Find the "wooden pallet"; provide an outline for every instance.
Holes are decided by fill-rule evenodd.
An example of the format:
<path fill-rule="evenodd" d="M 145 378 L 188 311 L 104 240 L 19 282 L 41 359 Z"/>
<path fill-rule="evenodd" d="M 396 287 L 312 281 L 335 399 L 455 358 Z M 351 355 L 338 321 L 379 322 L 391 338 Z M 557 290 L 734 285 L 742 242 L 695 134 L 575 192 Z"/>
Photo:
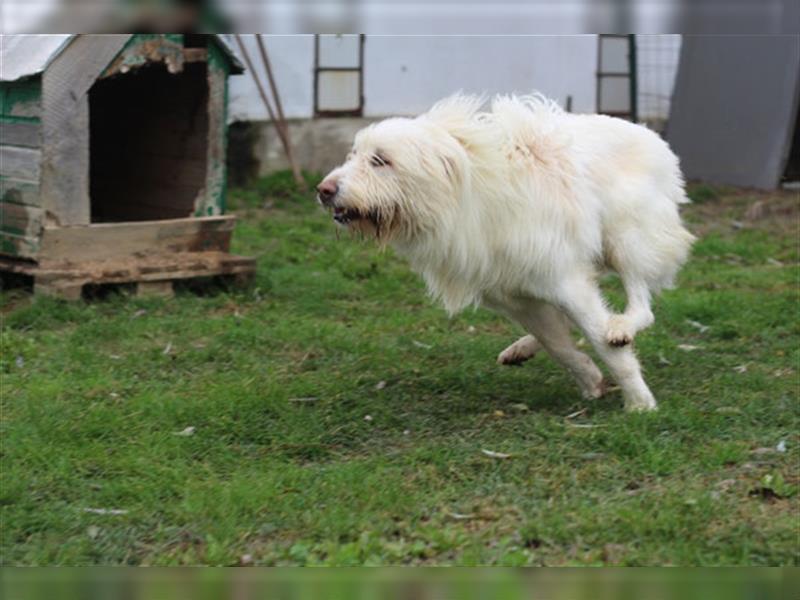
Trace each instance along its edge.
<path fill-rule="evenodd" d="M 219 251 L 200 252 L 177 252 L 101 260 L 61 261 L 46 261 L 38 263 L 0 256 L 0 271 L 24 274 L 34 278 L 34 293 L 71 300 L 80 299 L 85 285 L 135 284 L 138 296 L 173 296 L 173 281 L 206 277 L 223 276 L 238 284 L 243 284 L 252 279 L 255 272 L 255 258 L 233 255 Z"/>

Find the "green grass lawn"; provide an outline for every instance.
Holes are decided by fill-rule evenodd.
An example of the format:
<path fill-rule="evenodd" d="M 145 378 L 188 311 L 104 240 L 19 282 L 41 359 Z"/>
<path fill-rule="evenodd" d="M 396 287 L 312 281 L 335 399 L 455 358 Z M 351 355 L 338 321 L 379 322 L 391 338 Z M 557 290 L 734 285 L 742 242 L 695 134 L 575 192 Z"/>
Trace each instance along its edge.
<path fill-rule="evenodd" d="M 697 187 L 698 203 L 684 210 L 692 231 L 702 236 L 676 288 L 655 303 L 656 324 L 637 338 L 637 349 L 661 411 L 647 415 L 624 414 L 619 391 L 599 401 L 583 401 L 569 376 L 543 354 L 521 367 L 497 367 L 494 357 L 521 333 L 515 326 L 482 309 L 450 319 L 426 298 L 422 284 L 393 253 L 342 235 L 311 199 L 292 196 L 274 178 L 230 195 L 240 218 L 234 251 L 258 257 L 258 274 L 251 289 L 181 294 L 170 301 L 116 295 L 86 303 L 64 303 L 12 289 L 2 292 L 2 563 L 8 565 L 186 564 L 329 565 L 389 564 L 524 565 L 789 565 L 798 563 L 798 460 L 798 217 L 796 197 Z M 758 198 L 766 199 L 767 214 L 751 223 L 743 214 Z M 619 282 L 609 277 L 608 294 L 619 304 Z M 482 450 L 511 454 L 511 458 L 489 458 Z"/>

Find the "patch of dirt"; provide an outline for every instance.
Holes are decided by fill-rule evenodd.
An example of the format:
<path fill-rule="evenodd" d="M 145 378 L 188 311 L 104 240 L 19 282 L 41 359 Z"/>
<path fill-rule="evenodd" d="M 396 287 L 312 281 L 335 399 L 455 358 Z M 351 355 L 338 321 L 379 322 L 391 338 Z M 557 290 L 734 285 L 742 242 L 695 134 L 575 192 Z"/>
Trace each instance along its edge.
<path fill-rule="evenodd" d="M 689 222 L 691 231 L 701 236 L 713 231 L 728 231 L 745 228 L 765 231 L 783 236 L 798 232 L 800 225 L 800 192 L 779 190 L 769 192 L 747 189 L 726 188 L 718 191 L 718 197 L 682 207 L 682 212 Z"/>

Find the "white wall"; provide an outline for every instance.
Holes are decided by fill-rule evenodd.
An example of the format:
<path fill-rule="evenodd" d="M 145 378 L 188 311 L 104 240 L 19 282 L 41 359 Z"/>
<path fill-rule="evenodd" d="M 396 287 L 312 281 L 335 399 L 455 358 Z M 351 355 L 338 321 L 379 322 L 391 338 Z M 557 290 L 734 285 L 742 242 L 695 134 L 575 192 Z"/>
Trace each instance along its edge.
<path fill-rule="evenodd" d="M 391 114 L 416 114 L 425 110 L 437 100 L 459 90 L 478 93 L 528 93 L 537 90 L 565 105 L 568 94 L 573 97 L 573 112 L 585 112 L 594 110 L 595 68 L 597 45 L 596 36 L 484 36 L 478 37 L 446 36 L 367 36 L 365 44 L 364 82 L 365 86 L 365 116 L 383 116 Z"/>
<path fill-rule="evenodd" d="M 280 95 L 285 116 L 289 118 L 310 118 L 313 112 L 314 35 L 269 35 L 262 38 L 267 51 Z M 268 120 L 267 112 L 259 95 L 250 71 L 230 78 L 228 121 Z M 269 88 L 254 35 L 241 36 L 253 65 L 270 98 Z M 237 42 L 229 37 L 230 44 L 244 64 Z"/>
<path fill-rule="evenodd" d="M 597 35 L 557 36 L 387 36 L 367 35 L 364 49 L 364 117 L 419 114 L 439 99 L 456 91 L 499 93 L 540 91 L 564 105 L 571 94 L 573 112 L 593 112 L 595 107 Z M 310 35 L 280 36 L 264 36 L 287 118 L 303 119 L 313 117 L 314 38 Z M 637 36 L 639 63 L 639 108 L 643 118 L 666 118 L 680 49 L 680 35 L 662 36 Z M 231 77 L 229 120 L 267 120 L 267 115 L 250 74 Z M 256 70 L 265 82 L 255 39 L 250 34 L 243 37 Z M 232 39 L 230 44 L 239 52 Z"/>
<path fill-rule="evenodd" d="M 379 117 L 397 114 L 415 114 L 425 110 L 439 99 L 457 91 L 499 93 L 540 91 L 564 104 L 568 95 L 573 96 L 573 112 L 589 112 L 594 110 L 595 70 L 597 40 L 595 35 L 580 36 L 452 36 L 366 36 L 364 52 L 364 116 Z M 287 118 L 309 118 L 313 116 L 313 91 L 314 45 L 313 36 L 269 36 L 264 37 Z M 267 115 L 250 74 L 246 73 L 230 79 L 229 120 L 265 120 Z M 265 81 L 254 36 L 244 35 L 243 39 L 256 69 Z"/>

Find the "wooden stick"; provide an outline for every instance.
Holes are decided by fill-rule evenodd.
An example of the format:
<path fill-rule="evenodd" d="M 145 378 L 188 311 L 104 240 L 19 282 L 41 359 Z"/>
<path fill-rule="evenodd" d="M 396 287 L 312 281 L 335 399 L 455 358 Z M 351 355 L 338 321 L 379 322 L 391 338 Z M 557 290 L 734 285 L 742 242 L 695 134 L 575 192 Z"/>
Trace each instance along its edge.
<path fill-rule="evenodd" d="M 306 190 L 305 181 L 302 176 L 299 168 L 293 157 L 293 152 L 289 130 L 283 111 L 279 93 L 274 78 L 272 71 L 271 66 L 261 34 L 255 34 L 263 66 L 266 72 L 268 81 L 277 112 L 279 124 L 283 130 L 287 145 L 286 148 L 287 157 L 291 167 L 295 181 L 302 192 Z"/>
<path fill-rule="evenodd" d="M 253 66 L 252 62 L 241 38 L 240 34 L 235 34 L 235 38 L 244 59 L 246 65 L 252 76 L 258 90 L 260 96 L 267 110 L 270 119 L 280 139 L 294 174 L 295 170 L 291 153 L 289 141 L 283 127 L 279 124 L 265 90 Z M 301 189 L 305 189 L 304 183 L 301 177 L 298 181 L 299 172 L 295 175 L 295 179 Z"/>

